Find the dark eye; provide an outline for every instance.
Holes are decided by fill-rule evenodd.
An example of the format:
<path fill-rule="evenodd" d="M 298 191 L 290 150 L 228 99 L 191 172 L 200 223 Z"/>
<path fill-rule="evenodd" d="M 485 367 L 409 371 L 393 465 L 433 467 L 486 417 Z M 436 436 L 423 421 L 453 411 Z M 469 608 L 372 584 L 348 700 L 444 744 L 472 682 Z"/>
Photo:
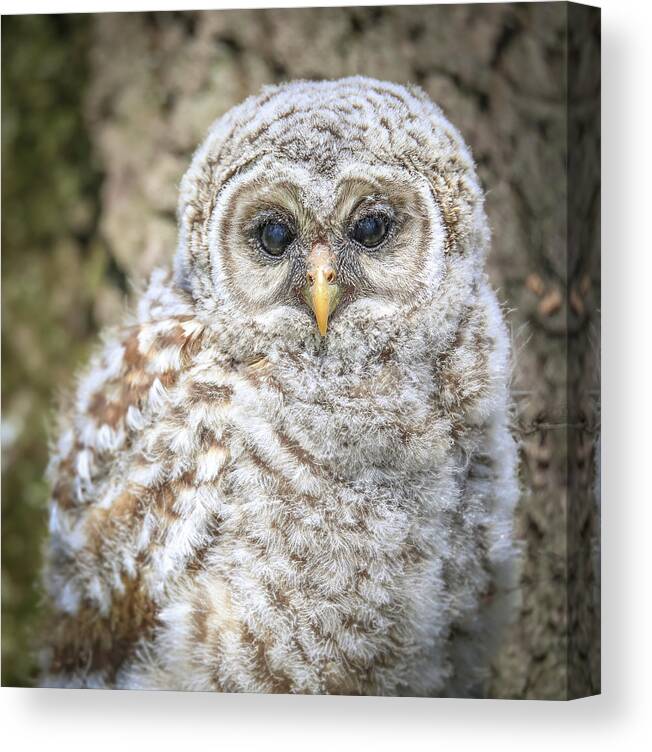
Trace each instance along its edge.
<path fill-rule="evenodd" d="M 353 226 L 350 235 L 353 240 L 369 249 L 377 246 L 383 241 L 387 234 L 389 229 L 389 220 L 381 215 L 367 215 L 358 220 Z"/>
<path fill-rule="evenodd" d="M 286 223 L 279 221 L 268 221 L 260 228 L 259 233 L 260 242 L 265 252 L 272 256 L 277 257 L 281 256 L 294 239 L 293 233 L 291 229 Z"/>

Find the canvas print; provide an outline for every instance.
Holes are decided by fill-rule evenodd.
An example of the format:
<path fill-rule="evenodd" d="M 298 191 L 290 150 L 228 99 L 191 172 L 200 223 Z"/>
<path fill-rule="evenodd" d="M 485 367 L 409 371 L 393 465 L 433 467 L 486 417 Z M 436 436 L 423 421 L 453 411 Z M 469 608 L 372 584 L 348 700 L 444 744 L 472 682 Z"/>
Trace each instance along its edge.
<path fill-rule="evenodd" d="M 565 3 L 504 3 L 3 17 L 2 27 L 3 147 L 2 216 L 2 683 L 22 686 L 312 694 L 570 699 L 600 692 L 599 356 L 600 16 L 595 8 Z"/>

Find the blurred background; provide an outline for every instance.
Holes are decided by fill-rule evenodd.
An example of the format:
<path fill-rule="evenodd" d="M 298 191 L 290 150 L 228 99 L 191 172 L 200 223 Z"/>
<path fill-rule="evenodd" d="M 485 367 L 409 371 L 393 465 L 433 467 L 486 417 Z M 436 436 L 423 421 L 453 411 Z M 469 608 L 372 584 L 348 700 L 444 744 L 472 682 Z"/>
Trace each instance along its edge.
<path fill-rule="evenodd" d="M 517 4 L 226 11 L 3 17 L 2 28 L 2 685 L 30 686 L 35 678 L 34 652 L 40 624 L 39 567 L 46 526 L 48 425 L 58 393 L 72 386 L 75 370 L 85 361 L 101 328 L 117 321 L 128 305 L 132 281 L 142 279 L 155 265 L 168 262 L 174 252 L 177 186 L 192 153 L 214 119 L 264 84 L 298 78 L 333 78 L 357 73 L 421 86 L 438 102 L 471 145 L 485 189 L 494 242 L 488 270 L 508 313 L 515 349 L 513 430 L 520 443 L 522 495 L 515 528 L 523 546 L 522 609 L 493 668 L 490 695 L 498 697 L 556 699 L 599 691 L 599 512 L 594 481 L 599 420 L 599 62 L 599 15 L 564 3 Z"/>

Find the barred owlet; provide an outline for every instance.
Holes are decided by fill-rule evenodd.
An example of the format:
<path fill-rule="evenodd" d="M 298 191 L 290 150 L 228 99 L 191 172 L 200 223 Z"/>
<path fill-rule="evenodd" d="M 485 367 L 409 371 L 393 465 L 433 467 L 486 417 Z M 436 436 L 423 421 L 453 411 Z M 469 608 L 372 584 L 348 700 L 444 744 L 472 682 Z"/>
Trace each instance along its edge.
<path fill-rule="evenodd" d="M 510 520 L 517 495 L 515 446 L 508 430 L 509 341 L 501 312 L 482 265 L 489 238 L 481 190 L 468 148 L 437 106 L 419 89 L 359 77 L 327 82 L 301 81 L 263 89 L 214 123 L 180 185 L 178 248 L 172 269 L 155 271 L 131 318 L 108 336 L 79 381 L 71 409 L 63 410 L 51 464 L 50 536 L 45 579 L 54 619 L 43 652 L 43 685 L 265 692 L 461 696 L 478 693 L 514 602 L 516 549 Z"/>

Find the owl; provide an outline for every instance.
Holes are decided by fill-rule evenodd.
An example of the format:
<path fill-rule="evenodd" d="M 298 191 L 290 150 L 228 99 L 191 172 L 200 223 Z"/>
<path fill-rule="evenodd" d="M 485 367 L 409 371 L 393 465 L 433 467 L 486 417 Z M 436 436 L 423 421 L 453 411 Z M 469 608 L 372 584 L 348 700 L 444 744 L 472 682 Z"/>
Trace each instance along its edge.
<path fill-rule="evenodd" d="M 485 274 L 484 261 L 490 238 L 481 189 L 470 153 L 457 130 L 420 89 L 359 77 L 330 81 L 298 81 L 265 88 L 213 123 L 180 185 L 178 246 L 170 269 L 155 270 L 130 316 L 105 338 L 59 416 L 48 473 L 52 488 L 44 581 L 52 617 L 42 649 L 43 686 L 387 695 L 472 696 L 482 694 L 491 659 L 516 608 L 518 551 L 511 528 L 517 496 L 516 447 L 509 430 L 509 339 L 500 306 Z"/>

